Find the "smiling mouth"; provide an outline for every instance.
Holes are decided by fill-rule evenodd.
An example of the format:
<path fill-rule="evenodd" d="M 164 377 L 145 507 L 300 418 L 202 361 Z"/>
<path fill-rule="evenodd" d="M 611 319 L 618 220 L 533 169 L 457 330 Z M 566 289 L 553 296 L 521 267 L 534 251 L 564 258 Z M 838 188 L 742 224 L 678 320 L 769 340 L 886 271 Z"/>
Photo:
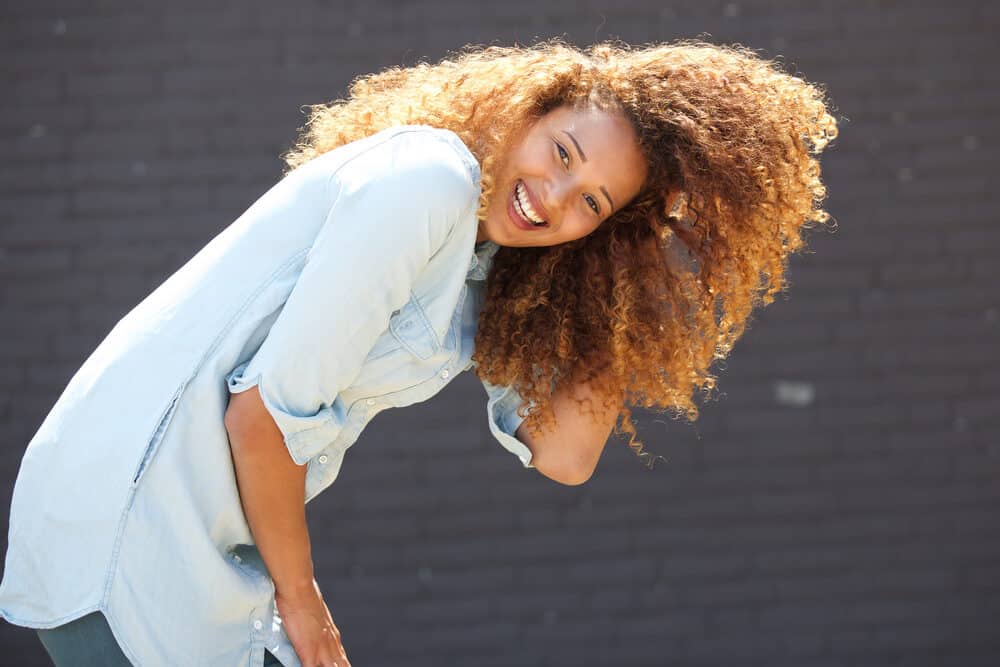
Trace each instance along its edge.
<path fill-rule="evenodd" d="M 522 181 L 516 181 L 510 197 L 511 207 L 514 213 L 524 225 L 534 229 L 543 229 L 548 227 L 548 222 L 544 221 L 540 223 L 535 222 L 526 212 L 524 206 L 523 201 L 528 201 L 527 206 L 531 206 L 525 187 Z"/>

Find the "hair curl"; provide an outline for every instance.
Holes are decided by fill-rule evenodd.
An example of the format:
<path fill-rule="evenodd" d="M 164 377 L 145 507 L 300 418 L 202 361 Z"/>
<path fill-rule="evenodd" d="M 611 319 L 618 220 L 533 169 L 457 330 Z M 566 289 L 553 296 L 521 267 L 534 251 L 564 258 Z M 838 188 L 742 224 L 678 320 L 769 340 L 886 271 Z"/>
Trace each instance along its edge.
<path fill-rule="evenodd" d="M 468 46 L 437 63 L 393 68 L 354 79 L 347 98 L 312 107 L 295 147 L 282 155 L 289 170 L 333 148 L 396 125 L 416 123 L 448 128 L 460 136 L 481 164 L 483 181 L 478 216 L 483 219 L 504 149 L 531 121 L 560 106 L 596 107 L 621 113 L 632 125 L 649 169 L 639 195 L 587 237 L 549 247 L 499 248 L 488 278 L 474 354 L 477 375 L 495 384 L 514 385 L 525 402 L 520 411 L 532 433 L 553 425 L 552 395 L 567 383 L 589 382 L 606 394 L 624 398 L 614 433 L 629 434 L 629 446 L 653 463 L 638 440 L 628 405 L 668 410 L 695 422 L 699 412 L 691 396 L 698 387 L 707 398 L 716 383 L 710 364 L 726 357 L 745 329 L 754 307 L 770 304 L 785 287 L 788 255 L 805 248 L 801 230 L 830 219 L 821 206 L 826 196 L 817 156 L 837 134 L 837 124 L 826 108 L 824 92 L 742 46 L 720 46 L 693 39 L 636 48 L 609 40 L 581 50 L 553 38 L 530 47 Z"/>

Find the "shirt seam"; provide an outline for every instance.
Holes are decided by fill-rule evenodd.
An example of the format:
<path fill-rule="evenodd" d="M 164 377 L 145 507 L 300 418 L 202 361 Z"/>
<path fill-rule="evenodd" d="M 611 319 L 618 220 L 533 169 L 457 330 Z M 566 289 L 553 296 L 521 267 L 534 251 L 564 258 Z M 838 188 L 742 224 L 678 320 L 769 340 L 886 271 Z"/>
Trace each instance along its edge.
<path fill-rule="evenodd" d="M 196 365 L 182 387 L 188 383 L 192 377 L 196 376 L 206 360 L 210 358 L 233 325 L 254 301 L 260 293 L 270 285 L 274 280 L 303 256 L 309 250 L 306 248 L 297 252 L 277 268 L 246 298 L 241 306 L 237 311 L 221 329 L 208 349 Z M 134 495 L 138 492 L 139 486 L 135 484 L 131 484 L 116 528 L 112 551 L 105 576 L 105 580 L 101 597 L 101 605 L 105 604 L 109 597 L 113 580 L 117 570 L 124 530 L 124 525 L 132 507 Z"/>

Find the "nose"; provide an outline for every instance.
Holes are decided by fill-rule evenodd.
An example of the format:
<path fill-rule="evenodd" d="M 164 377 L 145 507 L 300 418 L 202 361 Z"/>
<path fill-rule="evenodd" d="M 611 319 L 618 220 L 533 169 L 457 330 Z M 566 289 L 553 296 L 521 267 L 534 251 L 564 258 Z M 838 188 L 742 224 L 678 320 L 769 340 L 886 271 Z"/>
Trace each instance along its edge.
<path fill-rule="evenodd" d="M 551 179 L 548 183 L 548 187 L 539 195 L 542 199 L 542 204 L 548 212 L 551 218 L 560 219 L 574 188 L 572 179 L 564 176 Z"/>

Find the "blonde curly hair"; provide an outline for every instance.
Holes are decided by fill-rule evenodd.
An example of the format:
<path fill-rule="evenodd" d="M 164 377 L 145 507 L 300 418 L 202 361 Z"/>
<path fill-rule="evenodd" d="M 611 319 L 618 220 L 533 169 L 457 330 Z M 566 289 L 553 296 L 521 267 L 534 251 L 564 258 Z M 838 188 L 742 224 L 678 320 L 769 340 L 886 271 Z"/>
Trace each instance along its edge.
<path fill-rule="evenodd" d="M 581 50 L 554 38 L 529 46 L 468 46 L 437 63 L 393 68 L 354 79 L 347 99 L 312 106 L 295 146 L 283 155 L 288 171 L 331 149 L 399 124 L 425 124 L 454 130 L 480 162 L 482 173 L 478 219 L 484 218 L 504 148 L 531 121 L 558 107 L 597 108 L 620 113 L 631 123 L 649 170 L 640 194 L 586 237 L 555 246 L 498 249 L 489 275 L 476 338 L 476 373 L 493 384 L 513 385 L 525 402 L 519 409 L 531 434 L 553 426 L 552 395 L 568 383 L 588 382 L 611 398 L 599 410 L 621 407 L 614 433 L 629 435 L 629 445 L 651 467 L 655 458 L 642 451 L 628 406 L 671 411 L 694 422 L 699 414 L 692 395 L 697 387 L 707 398 L 718 379 L 709 370 L 713 361 L 725 358 L 745 329 L 754 307 L 770 304 L 787 285 L 785 275 L 789 254 L 804 249 L 803 229 L 830 219 L 821 207 L 826 195 L 817 156 L 837 134 L 837 123 L 828 111 L 823 91 L 740 46 L 720 46 L 693 39 L 636 48 L 609 40 Z"/>

